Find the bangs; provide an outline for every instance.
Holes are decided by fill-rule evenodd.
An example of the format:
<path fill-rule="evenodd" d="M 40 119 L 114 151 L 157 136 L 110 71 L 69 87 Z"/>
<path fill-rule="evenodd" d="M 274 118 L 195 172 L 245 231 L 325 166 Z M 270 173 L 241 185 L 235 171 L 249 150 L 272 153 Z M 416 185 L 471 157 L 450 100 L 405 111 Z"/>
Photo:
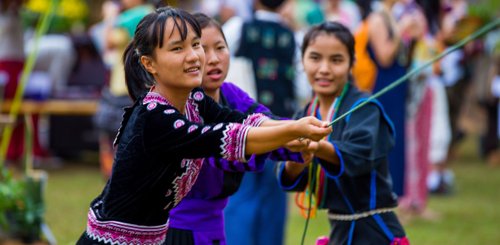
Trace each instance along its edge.
<path fill-rule="evenodd" d="M 170 32 L 169 37 L 171 37 L 176 29 L 180 34 L 182 41 L 186 40 L 187 36 L 189 30 L 188 25 L 193 29 L 197 37 L 201 38 L 201 29 L 198 23 L 191 14 L 183 10 L 169 9 L 165 11 L 160 11 L 158 15 L 157 20 L 152 28 L 151 35 L 152 40 L 154 40 L 154 46 L 157 46 L 162 49 L 164 38 L 166 22 L 171 18 L 174 22 L 174 26 Z"/>

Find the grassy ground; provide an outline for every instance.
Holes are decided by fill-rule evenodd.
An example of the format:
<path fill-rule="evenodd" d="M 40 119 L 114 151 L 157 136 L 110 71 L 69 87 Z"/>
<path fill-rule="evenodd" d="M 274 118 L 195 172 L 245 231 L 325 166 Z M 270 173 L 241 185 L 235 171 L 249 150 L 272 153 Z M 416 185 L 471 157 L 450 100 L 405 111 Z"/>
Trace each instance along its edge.
<path fill-rule="evenodd" d="M 441 218 L 436 221 L 428 221 L 416 218 L 405 226 L 412 244 L 424 245 L 429 244 L 500 244 L 500 235 L 498 228 L 500 195 L 497 188 L 500 184 L 500 168 L 493 168 L 486 166 L 484 162 L 477 157 L 475 139 L 471 138 L 462 144 L 458 158 L 453 164 L 453 168 L 456 174 L 456 191 L 454 195 L 443 197 L 431 197 L 429 205 L 432 210 L 441 213 Z M 96 163 L 88 163 L 86 164 L 66 164 L 63 169 L 49 171 L 49 182 L 47 187 L 46 200 L 47 209 L 46 214 L 46 221 L 60 244 L 74 244 L 84 230 L 89 202 L 100 192 L 104 184 Z M 305 221 L 292 204 L 287 229 L 287 245 L 295 245 L 300 243 L 303 232 Z M 311 220 L 307 233 L 305 244 L 314 244 L 315 238 L 321 235 L 328 235 L 329 227 L 323 212 L 318 218 Z"/>

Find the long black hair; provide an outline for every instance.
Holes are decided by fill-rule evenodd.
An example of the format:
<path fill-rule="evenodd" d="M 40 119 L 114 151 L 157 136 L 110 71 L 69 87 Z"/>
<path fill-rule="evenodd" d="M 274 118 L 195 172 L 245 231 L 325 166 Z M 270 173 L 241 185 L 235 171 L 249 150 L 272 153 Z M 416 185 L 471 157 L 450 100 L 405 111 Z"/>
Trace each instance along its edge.
<path fill-rule="evenodd" d="M 336 37 L 340 42 L 346 46 L 349 56 L 349 66 L 352 67 L 354 60 L 354 49 L 355 41 L 353 36 L 349 29 L 340 23 L 338 22 L 327 21 L 320 24 L 313 26 L 304 36 L 302 45 L 301 49 L 302 57 L 303 57 L 307 48 L 312 41 L 319 35 L 323 33 L 328 35 L 332 35 Z"/>
<path fill-rule="evenodd" d="M 169 18 L 174 21 L 174 27 L 179 31 L 182 41 L 186 39 L 188 32 L 188 24 L 193 29 L 198 37 L 201 37 L 201 30 L 199 24 L 191 14 L 181 9 L 169 7 L 163 7 L 158 9 L 154 12 L 147 15 L 140 21 L 136 29 L 133 40 L 128 45 L 124 53 L 123 58 L 125 73 L 125 79 L 130 97 L 135 101 L 142 95 L 147 92 L 150 87 L 154 85 L 154 79 L 152 75 L 144 69 L 140 61 L 140 56 L 149 56 L 154 58 L 154 51 L 156 47 L 162 48 L 166 22 Z M 172 28 L 170 35 L 175 31 Z"/>
<path fill-rule="evenodd" d="M 194 17 L 199 24 L 201 29 L 204 29 L 208 27 L 214 27 L 218 29 L 222 36 L 226 44 L 227 44 L 226 38 L 220 24 L 214 19 L 207 16 L 206 14 L 202 13 L 197 13 L 193 14 Z"/>
<path fill-rule="evenodd" d="M 434 35 L 441 29 L 440 18 L 440 17 L 442 13 L 441 6 L 441 1 L 439 0 L 416 0 L 416 3 L 420 5 L 423 10 L 425 17 L 427 21 L 428 28 L 430 33 Z"/>

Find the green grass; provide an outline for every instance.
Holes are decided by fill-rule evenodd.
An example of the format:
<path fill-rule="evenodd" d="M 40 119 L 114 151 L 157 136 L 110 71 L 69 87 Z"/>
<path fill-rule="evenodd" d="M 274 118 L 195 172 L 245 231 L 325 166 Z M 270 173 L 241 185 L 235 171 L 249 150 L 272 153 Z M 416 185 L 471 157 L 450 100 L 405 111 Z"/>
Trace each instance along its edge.
<path fill-rule="evenodd" d="M 86 218 L 90 202 L 100 193 L 105 183 L 99 171 L 97 164 L 95 166 L 83 165 L 71 165 L 67 164 L 63 169 L 50 171 L 48 183 L 46 191 L 46 222 L 54 234 L 59 244 L 63 245 L 70 244 L 74 244 L 86 228 Z"/>
<path fill-rule="evenodd" d="M 456 175 L 456 192 L 450 196 L 439 197 L 431 196 L 429 204 L 430 209 L 441 214 L 441 219 L 437 221 L 428 221 L 420 219 L 416 219 L 404 226 L 412 244 L 424 245 L 443 244 L 465 245 L 472 244 L 500 244 L 500 233 L 498 229 L 500 196 L 498 189 L 500 185 L 500 168 L 493 168 L 489 167 L 477 157 L 475 142 L 475 138 L 469 138 L 461 145 L 459 158 L 452 165 Z M 89 203 L 102 189 L 104 183 L 96 162 L 88 164 L 67 164 L 63 169 L 49 171 L 49 181 L 46 194 L 46 221 L 60 244 L 74 244 L 84 230 Z M 305 219 L 301 217 L 291 200 L 289 216 L 286 235 L 287 245 L 299 245 L 304 229 Z M 328 235 L 329 226 L 323 211 L 314 219 L 310 221 L 305 244 L 313 244 L 317 236 Z"/>
<path fill-rule="evenodd" d="M 460 145 L 460 154 L 451 166 L 456 176 L 456 192 L 450 196 L 431 196 L 429 202 L 429 208 L 442 216 L 438 221 L 430 221 L 416 218 L 404 227 L 412 244 L 424 245 L 447 244 L 461 245 L 476 244 L 500 244 L 500 235 L 498 223 L 500 219 L 500 212 L 498 208 L 500 201 L 500 195 L 498 189 L 500 185 L 500 168 L 489 167 L 477 157 L 475 138 L 469 138 Z M 287 233 L 287 245 L 294 245 L 300 244 L 305 223 L 305 219 L 300 216 L 296 208 L 292 207 L 289 219 Z M 329 225 L 326 220 L 325 211 L 318 216 L 310 221 L 305 244 L 314 244 L 315 239 L 319 236 L 329 234 Z"/>

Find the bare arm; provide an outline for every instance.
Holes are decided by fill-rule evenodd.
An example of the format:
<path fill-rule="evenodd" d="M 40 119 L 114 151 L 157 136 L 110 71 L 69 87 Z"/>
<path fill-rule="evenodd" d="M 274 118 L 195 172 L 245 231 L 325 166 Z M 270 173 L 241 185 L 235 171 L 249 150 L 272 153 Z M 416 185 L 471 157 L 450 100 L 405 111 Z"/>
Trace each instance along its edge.
<path fill-rule="evenodd" d="M 128 34 L 124 31 L 120 31 L 114 27 L 115 22 L 120 12 L 120 6 L 112 1 L 107 1 L 103 3 L 102 10 L 103 20 L 104 26 L 105 42 L 105 46 L 107 49 L 111 49 L 119 45 L 124 42 L 128 41 Z M 122 40 L 126 38 L 126 41 Z"/>
<path fill-rule="evenodd" d="M 287 161 L 284 169 L 283 176 L 287 182 L 291 182 L 295 181 L 308 165 L 311 161 L 312 157 L 316 157 L 320 158 L 325 162 L 337 165 L 340 164 L 340 160 L 336 153 L 335 149 L 329 141 L 325 140 L 321 140 L 317 142 L 311 142 L 307 149 L 302 152 L 302 156 L 304 160 L 305 164 Z"/>
<path fill-rule="evenodd" d="M 292 120 L 276 120 L 268 119 L 270 120 L 266 120 L 258 127 L 270 127 L 284 125 L 288 125 L 292 123 L 294 121 Z"/>
<path fill-rule="evenodd" d="M 337 165 L 340 164 L 340 160 L 333 146 L 333 144 L 326 140 L 322 140 L 318 142 L 318 149 L 315 153 L 315 157 L 319 158 L 326 162 Z"/>
<path fill-rule="evenodd" d="M 311 162 L 314 156 L 314 154 L 319 148 L 319 142 L 310 142 L 310 144 L 308 144 L 307 148 L 302 150 L 302 157 L 304 161 L 304 163 L 299 163 L 291 161 L 287 161 L 285 164 L 285 168 L 283 172 L 283 176 L 285 180 L 285 182 L 294 182 L 304 170 Z"/>
<path fill-rule="evenodd" d="M 247 136 L 245 152 L 248 154 L 259 154 L 271 151 L 278 148 L 295 139 L 303 137 L 316 141 L 331 133 L 331 127 L 327 127 L 327 122 L 320 121 L 313 117 L 306 117 L 296 121 L 290 121 L 277 126 L 259 127 L 255 127 L 250 129 Z"/>
<path fill-rule="evenodd" d="M 390 31 L 384 18 L 381 13 L 375 13 L 370 16 L 368 20 L 369 24 L 369 40 L 374 52 L 376 59 L 381 66 L 386 67 L 390 66 L 393 62 L 396 56 L 400 43 L 400 37 L 398 32 L 394 24 L 391 24 L 393 31 L 393 35 L 392 39 L 389 35 Z"/>

